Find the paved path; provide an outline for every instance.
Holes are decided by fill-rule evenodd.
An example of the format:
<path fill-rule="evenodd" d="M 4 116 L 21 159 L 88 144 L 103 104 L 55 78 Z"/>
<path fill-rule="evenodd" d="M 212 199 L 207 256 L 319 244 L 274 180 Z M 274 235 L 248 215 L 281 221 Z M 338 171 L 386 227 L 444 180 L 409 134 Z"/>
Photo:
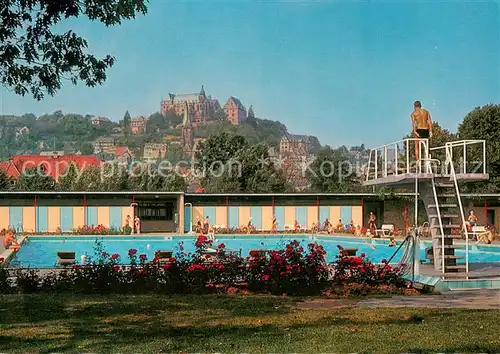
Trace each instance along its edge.
<path fill-rule="evenodd" d="M 445 293 L 441 295 L 401 296 L 396 296 L 388 298 L 372 298 L 364 300 L 352 299 L 319 299 L 309 300 L 298 304 L 298 309 L 305 309 L 318 310 L 331 308 L 354 307 L 367 308 L 390 307 L 415 307 L 438 308 L 488 309 L 495 309 L 500 310 L 500 290 L 472 290 L 468 291 L 457 291 Z"/>

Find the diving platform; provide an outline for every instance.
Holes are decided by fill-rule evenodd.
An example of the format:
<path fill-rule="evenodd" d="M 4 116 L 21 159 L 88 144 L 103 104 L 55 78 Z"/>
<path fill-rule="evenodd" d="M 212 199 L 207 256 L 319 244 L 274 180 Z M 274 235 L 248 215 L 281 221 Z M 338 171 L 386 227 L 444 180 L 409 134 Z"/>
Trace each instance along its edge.
<path fill-rule="evenodd" d="M 415 181 L 428 182 L 435 178 L 452 183 L 456 180 L 459 184 L 489 180 L 489 175 L 486 170 L 486 146 L 484 140 L 464 140 L 449 142 L 443 146 L 430 148 L 428 139 L 409 138 L 378 147 L 371 150 L 363 184 L 367 186 L 380 186 L 405 188 L 415 184 Z M 416 159 L 417 148 L 421 158 Z M 452 175 L 452 166 L 454 171 Z"/>
<path fill-rule="evenodd" d="M 426 250 L 426 255 L 431 262 L 434 273 L 441 275 L 443 279 L 453 277 L 468 279 L 474 275 L 469 262 L 469 232 L 460 194 L 460 190 L 464 183 L 483 181 L 488 180 L 489 176 L 486 167 L 486 145 L 484 140 L 464 140 L 448 142 L 443 146 L 430 148 L 428 139 L 409 138 L 389 144 L 371 150 L 368 164 L 365 174 L 364 185 L 403 188 L 415 192 L 415 214 L 414 227 L 418 225 L 417 218 L 418 200 L 422 201 L 426 210 L 433 245 Z M 457 242 L 460 238 L 465 238 L 465 255 L 454 253 L 458 247 Z"/>
<path fill-rule="evenodd" d="M 416 179 L 422 182 L 430 181 L 434 178 L 448 179 L 452 183 L 453 181 L 452 176 L 435 173 L 402 173 L 398 174 L 393 174 L 364 181 L 363 184 L 367 186 L 374 186 L 399 187 L 404 188 L 414 184 Z M 489 174 L 485 173 L 468 173 L 466 174 L 457 174 L 456 178 L 459 183 L 475 182 L 484 181 L 489 179 Z"/>

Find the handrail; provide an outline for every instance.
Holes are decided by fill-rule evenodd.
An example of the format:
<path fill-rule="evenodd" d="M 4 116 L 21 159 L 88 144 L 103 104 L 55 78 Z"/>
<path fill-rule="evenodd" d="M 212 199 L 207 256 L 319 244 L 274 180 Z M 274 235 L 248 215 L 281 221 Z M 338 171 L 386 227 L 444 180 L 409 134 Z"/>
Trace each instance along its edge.
<path fill-rule="evenodd" d="M 469 255 L 469 241 L 468 232 L 465 220 L 465 216 L 461 199 L 460 192 L 453 163 L 451 163 L 451 176 L 453 180 L 455 186 L 458 203 L 462 219 L 462 226 L 464 230 L 466 238 L 466 244 L 465 248 L 466 252 L 466 274 L 468 274 L 469 270 L 469 259 L 468 261 Z M 449 145 L 446 150 L 447 156 L 448 157 L 449 153 L 451 156 L 451 145 Z"/>
<path fill-rule="evenodd" d="M 475 170 L 469 173 L 481 173 L 486 174 L 486 145 L 485 140 L 461 140 L 448 142 L 441 146 L 431 148 L 429 145 L 429 139 L 415 138 L 408 138 L 376 147 L 370 151 L 365 179 L 368 181 L 375 179 L 387 177 L 391 175 L 418 173 L 428 170 L 427 166 L 424 166 L 409 155 L 412 142 L 419 142 L 415 147 L 422 157 L 428 158 L 431 152 L 443 150 L 449 150 L 445 162 L 442 157 L 441 162 L 443 174 L 449 174 L 449 164 L 453 164 L 453 149 L 459 147 L 463 147 L 463 167 L 460 167 L 460 173 L 467 174 L 468 172 L 467 151 L 467 147 L 473 145 L 482 144 L 482 172 Z M 476 167 L 480 168 L 480 164 Z M 455 173 L 457 172 L 455 166 Z"/>

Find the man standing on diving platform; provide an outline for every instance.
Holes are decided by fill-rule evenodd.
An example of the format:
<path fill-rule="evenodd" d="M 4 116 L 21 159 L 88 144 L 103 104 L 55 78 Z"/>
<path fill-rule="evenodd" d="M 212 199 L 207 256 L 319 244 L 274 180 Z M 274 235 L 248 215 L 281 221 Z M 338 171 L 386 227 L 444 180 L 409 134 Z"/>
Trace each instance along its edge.
<path fill-rule="evenodd" d="M 414 110 L 411 115 L 413 127 L 413 132 L 416 138 L 428 139 L 432 137 L 432 122 L 430 114 L 427 110 L 421 107 L 421 101 L 414 101 Z M 420 141 L 416 140 L 415 148 L 416 150 L 416 158 L 417 162 L 420 158 L 419 153 L 419 147 Z"/>

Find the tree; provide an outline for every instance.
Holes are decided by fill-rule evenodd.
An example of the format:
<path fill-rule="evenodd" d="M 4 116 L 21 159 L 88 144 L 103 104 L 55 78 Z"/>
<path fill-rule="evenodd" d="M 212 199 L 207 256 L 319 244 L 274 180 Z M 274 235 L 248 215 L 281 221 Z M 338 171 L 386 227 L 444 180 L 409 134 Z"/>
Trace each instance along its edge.
<path fill-rule="evenodd" d="M 5 191 L 10 189 L 11 185 L 10 180 L 6 174 L 1 170 L 0 171 L 0 190 Z"/>
<path fill-rule="evenodd" d="M 94 148 L 92 144 L 88 142 L 83 142 L 80 147 L 80 151 L 82 155 L 92 155 L 94 152 Z"/>
<path fill-rule="evenodd" d="M 335 150 L 332 149 L 328 145 L 319 150 L 314 162 L 310 165 L 310 169 L 306 170 L 311 183 L 311 190 L 315 192 L 327 193 L 346 192 L 351 192 L 359 190 L 361 186 L 359 179 L 356 173 L 349 162 L 349 158 L 345 148 L 341 147 Z"/>
<path fill-rule="evenodd" d="M 250 106 L 247 114 L 247 119 L 254 119 L 256 118 L 254 113 L 253 106 Z"/>
<path fill-rule="evenodd" d="M 52 96 L 61 88 L 63 79 L 67 79 L 74 84 L 80 81 L 91 88 L 106 81 L 106 70 L 114 64 L 115 58 L 109 55 L 100 59 L 87 52 L 88 42 L 71 30 L 61 33 L 55 32 L 55 27 L 62 24 L 66 19 L 86 17 L 93 21 L 98 21 L 107 26 L 118 25 L 124 20 L 134 18 L 136 14 L 147 12 L 145 0 L 80 1 L 76 0 L 57 1 L 35 0 L 30 1 L 20 0 L 1 0 L 0 5 L 0 63 L 0 83 L 20 95 L 31 94 L 36 100 L 41 100 L 46 92 Z"/>
<path fill-rule="evenodd" d="M 23 191 L 51 191 L 55 189 L 55 183 L 54 179 L 50 176 L 46 175 L 40 168 L 33 168 L 24 170 L 19 178 L 16 184 L 16 190 Z"/>
<path fill-rule="evenodd" d="M 79 170 L 77 166 L 73 163 L 72 162 L 60 177 L 59 175 L 57 186 L 56 184 L 56 189 L 62 191 L 74 191 L 74 185 L 78 178 L 79 172 Z"/>
<path fill-rule="evenodd" d="M 222 133 L 210 137 L 201 144 L 196 154 L 195 169 L 202 176 L 200 180 L 202 187 L 208 192 L 283 192 L 289 189 L 282 172 L 270 161 L 268 152 L 269 148 L 266 144 L 251 145 L 241 136 Z"/>
<path fill-rule="evenodd" d="M 458 139 L 463 140 L 486 140 L 486 159 L 487 171 L 490 176 L 490 181 L 483 183 L 478 183 L 467 185 L 470 190 L 480 190 L 483 192 L 496 192 L 500 191 L 500 157 L 499 153 L 500 149 L 500 105 L 489 104 L 482 107 L 478 107 L 468 113 L 458 128 Z M 482 145 L 472 145 L 467 147 L 467 168 L 470 169 L 476 166 L 482 167 Z M 461 157 L 459 149 L 454 152 L 454 160 L 456 160 L 456 156 Z"/>

